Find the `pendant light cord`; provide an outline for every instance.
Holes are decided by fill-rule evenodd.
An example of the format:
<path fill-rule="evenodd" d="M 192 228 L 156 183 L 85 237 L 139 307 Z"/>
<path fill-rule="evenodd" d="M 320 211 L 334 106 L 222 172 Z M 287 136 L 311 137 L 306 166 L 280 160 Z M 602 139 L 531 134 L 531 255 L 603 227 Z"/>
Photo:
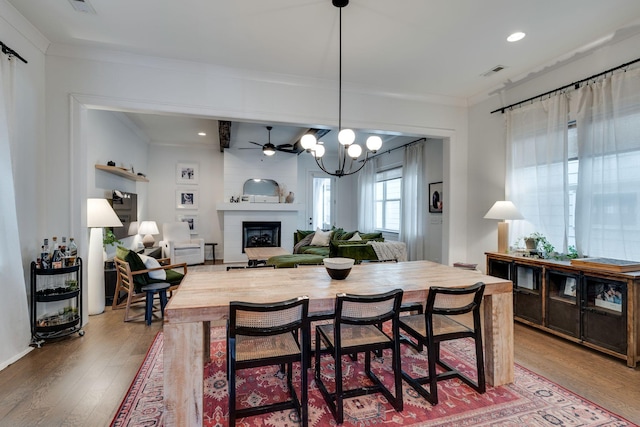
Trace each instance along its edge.
<path fill-rule="evenodd" d="M 339 122 L 338 131 L 342 130 L 341 122 L 342 100 L 342 6 L 339 9 Z"/>

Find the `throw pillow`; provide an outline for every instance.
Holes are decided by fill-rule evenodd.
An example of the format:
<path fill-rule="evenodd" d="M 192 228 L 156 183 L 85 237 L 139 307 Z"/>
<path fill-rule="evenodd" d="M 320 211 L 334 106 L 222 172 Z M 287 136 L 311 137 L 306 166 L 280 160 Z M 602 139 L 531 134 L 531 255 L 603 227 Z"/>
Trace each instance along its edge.
<path fill-rule="evenodd" d="M 124 259 L 129 265 L 131 272 L 147 269 L 144 263 L 136 252 L 130 250 Z M 136 292 L 140 292 L 140 288 L 148 284 L 148 273 L 143 273 L 141 274 L 134 274 L 133 278 L 135 290 Z"/>
<path fill-rule="evenodd" d="M 331 231 L 323 231 L 319 228 L 317 228 L 314 234 L 314 236 L 311 242 L 312 247 L 313 246 L 329 246 L 329 242 L 331 237 Z"/>
<path fill-rule="evenodd" d="M 122 246 L 118 245 L 116 249 L 116 257 L 124 261 L 129 252 L 129 249 Z"/>
<path fill-rule="evenodd" d="M 301 251 L 303 247 L 310 246 L 315 233 L 310 233 L 312 234 L 307 235 L 296 244 L 295 244 L 293 253 L 295 254 L 302 253 Z"/>
<path fill-rule="evenodd" d="M 359 233 L 359 232 L 356 231 L 352 237 L 347 240 L 350 241 L 362 241 L 362 239 Z"/>
<path fill-rule="evenodd" d="M 139 256 L 143 262 L 147 270 L 148 269 L 157 268 L 161 266 L 157 259 L 141 254 Z M 148 274 L 151 279 L 160 280 L 166 280 L 166 274 L 165 270 L 156 270 L 154 271 L 150 271 Z"/>

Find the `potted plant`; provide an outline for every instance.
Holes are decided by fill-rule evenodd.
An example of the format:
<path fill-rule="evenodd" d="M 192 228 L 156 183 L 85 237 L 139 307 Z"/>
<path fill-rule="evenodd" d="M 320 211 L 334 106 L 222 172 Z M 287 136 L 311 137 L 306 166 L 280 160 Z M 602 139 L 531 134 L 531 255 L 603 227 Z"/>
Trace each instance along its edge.
<path fill-rule="evenodd" d="M 547 240 L 545 236 L 538 232 L 535 232 L 523 238 L 527 250 L 532 253 L 536 253 L 543 257 L 547 257 L 554 253 L 555 249 L 553 245 Z"/>
<path fill-rule="evenodd" d="M 113 245 L 116 244 L 121 244 L 122 242 L 118 239 L 110 228 L 104 228 L 103 233 L 103 246 L 106 250 L 107 246 Z"/>

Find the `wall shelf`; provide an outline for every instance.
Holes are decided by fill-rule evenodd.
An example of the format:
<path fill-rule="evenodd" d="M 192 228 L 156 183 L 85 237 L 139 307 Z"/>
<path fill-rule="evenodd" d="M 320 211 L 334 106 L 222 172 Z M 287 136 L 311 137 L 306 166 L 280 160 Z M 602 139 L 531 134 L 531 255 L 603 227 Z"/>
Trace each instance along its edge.
<path fill-rule="evenodd" d="M 96 169 L 101 170 L 133 181 L 146 182 L 150 181 L 145 177 L 131 173 L 129 171 L 119 167 L 96 164 L 95 167 Z"/>

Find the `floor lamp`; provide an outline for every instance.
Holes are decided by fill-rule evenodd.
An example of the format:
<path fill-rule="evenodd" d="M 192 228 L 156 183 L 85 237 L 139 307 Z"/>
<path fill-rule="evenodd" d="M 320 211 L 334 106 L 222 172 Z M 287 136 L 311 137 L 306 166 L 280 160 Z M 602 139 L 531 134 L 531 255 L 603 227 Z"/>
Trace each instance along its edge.
<path fill-rule="evenodd" d="M 87 201 L 87 225 L 90 229 L 90 235 L 88 257 L 88 311 L 89 315 L 95 315 L 104 312 L 105 306 L 104 258 L 103 253 L 103 227 L 120 227 L 123 225 L 114 211 L 106 199 L 89 198 Z"/>
<path fill-rule="evenodd" d="M 498 224 L 498 253 L 508 253 L 509 232 L 508 228 L 509 224 L 505 220 L 512 220 L 525 219 L 516 207 L 511 201 L 496 201 L 484 217 L 486 219 L 496 219 L 501 220 Z"/>

